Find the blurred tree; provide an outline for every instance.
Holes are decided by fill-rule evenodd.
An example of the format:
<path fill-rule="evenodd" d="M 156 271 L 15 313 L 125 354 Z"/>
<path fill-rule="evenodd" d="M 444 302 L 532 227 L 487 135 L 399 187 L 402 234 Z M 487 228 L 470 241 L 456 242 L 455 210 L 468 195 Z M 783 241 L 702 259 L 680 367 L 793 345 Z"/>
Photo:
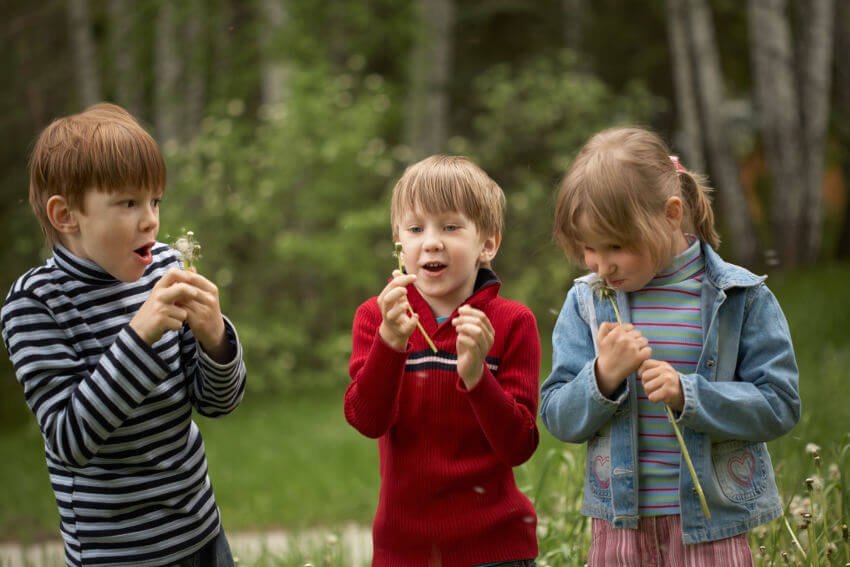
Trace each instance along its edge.
<path fill-rule="evenodd" d="M 68 23 L 70 31 L 71 44 L 74 55 L 74 66 L 77 84 L 79 101 L 82 106 L 88 106 L 101 100 L 102 95 L 96 50 L 92 32 L 92 24 L 89 14 L 88 0 L 67 0 Z"/>
<path fill-rule="evenodd" d="M 449 132 L 449 102 L 448 83 L 452 70 L 453 50 L 454 0 L 417 0 L 419 24 L 411 56 L 409 98 L 407 104 L 407 143 L 411 147 L 414 159 L 445 151 Z"/>
<path fill-rule="evenodd" d="M 110 74 L 114 101 L 122 106 L 135 116 L 143 117 L 144 76 L 139 72 L 141 64 L 138 28 L 140 23 L 137 3 L 132 0 L 113 0 L 108 3 L 108 50 L 111 61 Z"/>
<path fill-rule="evenodd" d="M 819 256 L 822 225 L 822 179 L 831 72 L 832 32 L 834 9 L 832 0 L 805 0 L 806 12 L 801 19 L 800 43 L 796 54 L 785 0 L 749 0 L 750 39 L 755 79 L 754 91 L 766 157 L 773 184 L 771 208 L 774 232 L 774 244 L 782 262 L 788 266 L 814 262 Z"/>
<path fill-rule="evenodd" d="M 156 17 L 155 52 L 155 80 L 154 121 L 156 129 L 156 137 L 161 144 L 176 143 L 179 139 L 180 123 L 178 82 L 181 74 L 180 53 L 177 40 L 178 28 L 177 4 L 169 1 L 159 2 Z"/>
<path fill-rule="evenodd" d="M 843 173 L 844 185 L 844 208 L 837 246 L 835 253 L 837 257 L 845 260 L 850 259 L 850 56 L 850 2 L 840 0 L 837 4 L 834 50 L 835 85 L 836 99 L 834 117 L 839 161 Z"/>
<path fill-rule="evenodd" d="M 723 111 L 725 100 L 724 78 L 721 71 L 713 21 L 707 0 L 685 0 L 683 5 L 685 17 L 688 56 L 677 60 L 677 64 L 690 65 L 693 70 L 700 118 L 699 126 L 707 160 L 707 169 L 717 190 L 720 214 L 729 232 L 734 259 L 746 265 L 754 265 L 758 259 L 758 245 L 752 220 L 739 178 L 737 162 L 729 135 L 729 131 Z"/>
<path fill-rule="evenodd" d="M 695 171 L 707 172 L 701 136 L 696 81 L 694 75 L 694 63 L 691 59 L 687 36 L 688 24 L 685 0 L 667 0 L 668 15 L 667 22 L 668 41 L 671 57 L 675 97 L 675 105 L 677 110 L 679 139 L 677 145 L 681 150 L 683 163 Z"/>
<path fill-rule="evenodd" d="M 262 19 L 260 23 L 260 31 L 258 35 L 261 43 L 260 48 L 263 60 L 262 65 L 262 105 L 274 105 L 282 103 L 286 98 L 287 83 L 290 72 L 285 61 L 286 54 L 281 48 L 280 36 L 288 20 L 286 0 L 261 0 L 261 9 Z"/>

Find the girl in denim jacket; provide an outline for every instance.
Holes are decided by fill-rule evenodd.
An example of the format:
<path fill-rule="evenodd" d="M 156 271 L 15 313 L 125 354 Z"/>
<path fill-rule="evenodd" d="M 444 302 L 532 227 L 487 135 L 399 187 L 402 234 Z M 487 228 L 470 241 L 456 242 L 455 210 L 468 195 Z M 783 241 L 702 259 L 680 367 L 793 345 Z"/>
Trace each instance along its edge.
<path fill-rule="evenodd" d="M 745 532 L 783 514 L 765 442 L 789 432 L 799 419 L 798 370 L 784 313 L 762 278 L 722 260 L 714 251 L 719 241 L 704 181 L 680 165 L 657 134 L 638 128 L 615 128 L 594 135 L 579 153 L 561 185 L 556 205 L 554 237 L 572 261 L 588 267 L 592 273 L 575 281 L 567 296 L 553 332 L 553 368 L 541 391 L 541 418 L 548 430 L 563 442 L 588 443 L 582 512 L 592 518 L 592 538 L 588 565 L 753 565 Z M 693 481 L 664 404 L 671 409 L 692 461 L 698 484 Z M 702 507 L 698 487 L 702 489 L 707 510 Z"/>

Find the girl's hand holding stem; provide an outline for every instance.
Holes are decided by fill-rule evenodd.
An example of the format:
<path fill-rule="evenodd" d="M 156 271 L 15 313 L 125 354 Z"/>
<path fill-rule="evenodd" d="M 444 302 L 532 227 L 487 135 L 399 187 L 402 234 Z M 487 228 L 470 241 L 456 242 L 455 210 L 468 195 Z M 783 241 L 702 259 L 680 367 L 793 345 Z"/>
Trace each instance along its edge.
<path fill-rule="evenodd" d="M 681 412 L 684 407 L 684 398 L 679 373 L 667 362 L 650 359 L 643 362 L 638 369 L 638 375 L 647 394 L 648 399 L 653 402 L 663 402 L 676 411 Z"/>
<path fill-rule="evenodd" d="M 652 352 L 648 340 L 633 325 L 608 322 L 603 322 L 599 327 L 597 336 L 598 346 L 598 354 L 595 366 L 598 387 L 603 395 L 611 396 L 628 376 L 635 371 L 651 356 Z"/>
<path fill-rule="evenodd" d="M 419 320 L 418 315 L 412 312 L 408 303 L 406 287 L 415 281 L 416 275 L 403 274 L 398 269 L 392 272 L 393 278 L 384 288 L 378 296 L 377 300 L 382 316 L 382 322 L 379 328 L 379 333 L 383 341 L 398 352 L 406 350 L 409 337 L 416 328 Z"/>

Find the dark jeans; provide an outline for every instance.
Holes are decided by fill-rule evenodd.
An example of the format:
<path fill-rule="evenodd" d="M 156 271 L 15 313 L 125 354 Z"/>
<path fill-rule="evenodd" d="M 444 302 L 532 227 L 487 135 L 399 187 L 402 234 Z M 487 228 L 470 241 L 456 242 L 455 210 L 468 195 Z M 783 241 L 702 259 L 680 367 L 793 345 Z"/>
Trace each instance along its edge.
<path fill-rule="evenodd" d="M 185 558 L 172 567 L 235 567 L 231 551 L 226 537 L 223 528 L 216 537 L 199 550 L 190 556 Z"/>

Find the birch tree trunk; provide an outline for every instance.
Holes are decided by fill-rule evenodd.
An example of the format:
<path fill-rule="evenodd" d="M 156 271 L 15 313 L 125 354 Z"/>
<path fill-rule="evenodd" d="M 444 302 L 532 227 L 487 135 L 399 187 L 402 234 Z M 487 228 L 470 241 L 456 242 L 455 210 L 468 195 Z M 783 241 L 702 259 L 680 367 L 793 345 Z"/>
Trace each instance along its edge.
<path fill-rule="evenodd" d="M 670 49 L 678 120 L 679 146 L 681 150 L 683 163 L 693 170 L 703 172 L 707 171 L 700 133 L 700 126 L 696 85 L 687 37 L 687 24 L 685 0 L 667 0 L 667 21 L 668 42 Z"/>
<path fill-rule="evenodd" d="M 453 48 L 454 0 L 418 0 L 421 24 L 412 55 L 412 70 L 407 122 L 407 140 L 415 158 L 438 152 L 444 151 L 448 137 L 449 109 L 448 84 L 452 66 Z"/>
<path fill-rule="evenodd" d="M 180 126 L 180 139 L 185 142 L 190 141 L 198 131 L 203 115 L 206 97 L 206 55 L 208 49 L 205 24 L 206 18 L 199 17 L 204 8 L 204 3 L 200 0 L 191 0 L 189 4 L 189 15 L 185 21 L 185 45 L 183 50 L 186 55 L 184 72 L 185 78 L 185 93 L 183 98 L 185 105 Z"/>
<path fill-rule="evenodd" d="M 275 105 L 281 103 L 287 98 L 286 94 L 289 72 L 277 45 L 277 39 L 286 24 L 287 16 L 285 0 L 261 0 L 261 13 L 263 20 L 260 24 L 260 46 L 263 59 L 261 74 L 261 85 L 262 105 Z"/>
<path fill-rule="evenodd" d="M 74 58 L 74 68 L 76 79 L 79 102 L 85 107 L 100 101 L 102 97 L 95 44 L 92 32 L 87 0 L 68 0 L 66 4 L 70 36 Z"/>
<path fill-rule="evenodd" d="M 135 35 L 138 20 L 135 13 L 136 5 L 132 0 L 112 0 L 107 3 L 109 19 L 109 35 L 108 40 L 113 60 L 111 78 L 116 102 L 125 108 L 138 119 L 142 117 L 142 107 L 143 93 L 138 66 L 138 56 L 137 39 Z"/>
<path fill-rule="evenodd" d="M 155 106 L 154 113 L 157 136 L 162 145 L 179 141 L 178 115 L 179 111 L 178 101 L 177 84 L 180 73 L 180 64 L 177 46 L 177 15 L 174 2 L 167 1 L 160 3 L 156 18 L 155 53 Z"/>
<path fill-rule="evenodd" d="M 758 259 L 758 246 L 752 221 L 740 182 L 736 160 L 727 134 L 728 130 L 722 110 L 724 99 L 724 83 L 720 68 L 719 58 L 711 16 L 706 0 L 685 0 L 688 27 L 686 35 L 689 39 L 689 51 L 693 65 L 699 111 L 702 119 L 702 133 L 706 149 L 708 170 L 713 178 L 713 185 L 717 188 L 722 216 L 730 233 L 733 252 L 737 261 L 746 265 L 754 265 Z"/>
<path fill-rule="evenodd" d="M 803 21 L 802 42 L 796 62 L 791 29 L 788 21 L 786 0 L 748 0 L 748 17 L 754 74 L 754 91 L 767 162 L 773 183 L 771 214 L 775 244 L 782 262 L 788 267 L 816 261 L 820 246 L 822 227 L 822 194 L 823 160 L 829 102 L 833 7 L 831 0 L 806 0 L 809 11 Z"/>
<path fill-rule="evenodd" d="M 823 193 L 824 155 L 827 133 L 830 103 L 831 71 L 835 8 L 833 0 L 810 0 L 801 4 L 805 9 L 804 17 L 800 21 L 803 27 L 801 37 L 800 62 L 796 67 L 800 89 L 801 113 L 805 146 L 804 162 L 806 183 L 804 200 L 805 214 L 803 221 L 803 259 L 810 263 L 816 261 L 820 252 L 823 229 Z M 843 58 L 849 56 L 845 51 Z"/>
<path fill-rule="evenodd" d="M 835 90 L 836 94 L 835 115 L 836 132 L 838 144 L 843 157 L 842 161 L 842 170 L 845 187 L 844 196 L 845 197 L 843 214 L 836 252 L 837 257 L 845 260 L 850 258 L 850 56 L 850 2 L 840 0 L 837 4 L 837 10 L 835 32 Z"/>

